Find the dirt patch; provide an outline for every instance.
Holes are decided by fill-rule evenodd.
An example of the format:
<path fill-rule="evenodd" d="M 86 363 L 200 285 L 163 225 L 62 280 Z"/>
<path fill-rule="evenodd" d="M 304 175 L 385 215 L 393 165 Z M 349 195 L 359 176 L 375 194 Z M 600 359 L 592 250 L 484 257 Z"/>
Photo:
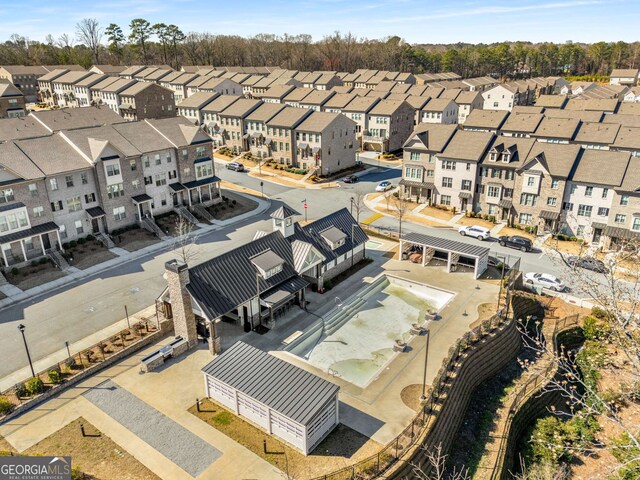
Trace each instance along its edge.
<path fill-rule="evenodd" d="M 65 273 L 49 261 L 43 264 L 31 265 L 17 269 L 19 270 L 5 269 L 5 276 L 8 282 L 23 290 L 27 290 L 49 282 L 65 276 Z"/>
<path fill-rule="evenodd" d="M 80 417 L 24 452 L 27 455 L 38 455 L 71 456 L 74 467 L 98 479 L 148 480 L 160 479 L 156 475 L 122 448 L 84 419 Z M 80 429 L 80 424 L 83 424 L 87 436 L 83 436 Z"/>
<path fill-rule="evenodd" d="M 204 399 L 199 413 L 194 405 L 188 411 L 284 472 L 288 472 L 291 478 L 303 479 L 316 477 L 344 467 L 376 453 L 381 449 L 381 445 L 365 436 L 341 424 L 309 455 L 305 456 L 237 416 L 211 400 Z M 267 453 L 264 452 L 263 441 L 267 441 Z"/>
<path fill-rule="evenodd" d="M 420 411 L 421 400 L 420 402 L 420 397 L 422 394 L 422 384 L 412 384 L 405 387 L 401 392 L 401 398 L 404 404 L 416 412 Z"/>
<path fill-rule="evenodd" d="M 513 235 L 524 237 L 534 241 L 536 236 L 523 230 L 518 229 L 510 227 L 503 227 L 500 231 L 498 235 L 501 236 L 515 236 Z"/>
<path fill-rule="evenodd" d="M 300 183 L 296 182 L 292 179 L 284 177 L 279 174 L 264 174 L 266 173 L 261 174 L 253 170 L 249 174 L 250 176 L 272 182 L 277 183 L 288 186 L 298 188 L 304 188 Z"/>
<path fill-rule="evenodd" d="M 10 454 L 11 453 L 16 453 L 16 451 L 11 444 L 7 441 L 1 436 L 0 437 L 0 456 L 5 456 Z"/>
<path fill-rule="evenodd" d="M 492 222 L 485 220 L 477 218 L 467 217 L 461 217 L 457 222 L 458 225 L 469 226 L 480 226 L 486 228 L 490 230 L 496 226 L 496 224 Z"/>
<path fill-rule="evenodd" d="M 225 220 L 254 210 L 258 207 L 258 203 L 241 195 L 238 195 L 228 191 L 222 191 L 223 202 L 207 207 L 207 209 L 212 216 L 217 220 Z"/>
<path fill-rule="evenodd" d="M 214 152 L 214 158 L 217 158 L 221 160 L 227 161 L 231 161 L 234 157 L 227 155 L 222 154 L 218 152 Z"/>
<path fill-rule="evenodd" d="M 498 303 L 483 303 L 478 306 L 477 311 L 478 315 L 478 319 L 470 325 L 470 329 L 473 329 L 479 326 L 483 321 L 487 320 L 497 313 L 496 312 L 498 309 Z"/>
<path fill-rule="evenodd" d="M 431 206 L 427 206 L 422 209 L 419 213 L 436 218 L 447 221 L 451 220 L 455 216 L 451 211 L 439 209 Z"/>
<path fill-rule="evenodd" d="M 157 216 L 154 220 L 163 232 L 170 236 L 179 236 L 189 232 L 200 229 L 197 225 L 192 224 L 186 220 L 182 222 L 180 221 L 181 217 L 175 212 L 170 212 Z"/>
<path fill-rule="evenodd" d="M 114 242 L 117 246 L 131 252 L 141 249 L 159 242 L 161 240 L 150 232 L 141 228 L 136 228 L 125 232 L 121 232 L 117 234 L 113 234 Z"/>
<path fill-rule="evenodd" d="M 69 247 L 65 249 L 64 255 L 69 265 L 81 269 L 85 269 L 103 262 L 115 257 L 117 256 L 111 252 L 100 242 L 96 240 L 91 240 L 81 245 L 79 244 L 74 247 Z"/>
<path fill-rule="evenodd" d="M 544 242 L 545 247 L 568 255 L 572 255 L 583 256 L 589 246 L 585 243 L 581 243 L 577 241 L 561 241 L 551 237 Z"/>

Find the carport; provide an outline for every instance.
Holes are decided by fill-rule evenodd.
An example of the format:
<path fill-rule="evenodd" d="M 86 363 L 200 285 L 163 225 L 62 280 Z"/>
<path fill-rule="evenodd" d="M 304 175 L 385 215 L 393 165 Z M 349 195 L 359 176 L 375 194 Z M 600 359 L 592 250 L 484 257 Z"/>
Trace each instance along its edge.
<path fill-rule="evenodd" d="M 446 257 L 447 261 L 447 272 L 449 273 L 456 270 L 458 264 L 468 265 L 472 263 L 474 270 L 474 278 L 477 278 L 484 273 L 487 268 L 490 249 L 479 245 L 475 245 L 433 236 L 415 233 L 408 233 L 403 235 L 400 241 L 400 258 L 404 259 L 405 254 L 410 251 L 413 247 L 418 247 L 422 249 L 422 265 L 425 266 L 435 257 Z"/>

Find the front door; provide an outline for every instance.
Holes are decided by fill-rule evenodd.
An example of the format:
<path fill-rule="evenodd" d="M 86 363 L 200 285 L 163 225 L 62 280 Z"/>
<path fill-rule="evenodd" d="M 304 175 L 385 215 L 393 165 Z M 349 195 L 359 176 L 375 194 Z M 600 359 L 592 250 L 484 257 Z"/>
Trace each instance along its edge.
<path fill-rule="evenodd" d="M 92 218 L 91 222 L 92 228 L 92 233 L 96 234 L 100 232 L 98 219 L 96 218 Z"/>
<path fill-rule="evenodd" d="M 51 249 L 51 245 L 50 241 L 49 236 L 50 235 L 46 234 L 41 237 L 42 239 L 43 246 L 45 250 L 45 251 Z"/>
<path fill-rule="evenodd" d="M 593 238 L 593 243 L 599 243 L 602 233 L 602 229 L 598 228 L 596 228 L 594 229 Z"/>

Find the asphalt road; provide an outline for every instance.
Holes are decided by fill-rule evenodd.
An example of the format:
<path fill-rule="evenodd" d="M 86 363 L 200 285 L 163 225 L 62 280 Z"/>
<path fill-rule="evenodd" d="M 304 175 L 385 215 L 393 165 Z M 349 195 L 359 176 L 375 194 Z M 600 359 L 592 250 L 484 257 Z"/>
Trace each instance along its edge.
<path fill-rule="evenodd" d="M 65 341 L 72 343 L 113 324 L 123 318 L 125 304 L 131 314 L 152 304 L 166 284 L 162 276 L 164 263 L 175 256 L 169 248 L 115 267 L 89 278 L 48 293 L 33 300 L 21 302 L 0 311 L 0 350 L 3 354 L 0 364 L 0 378 L 28 365 L 18 326 L 22 322 L 26 327 L 26 333 L 32 357 L 35 361 L 64 348 Z M 373 169 L 362 175 L 359 183 L 351 185 L 341 183 L 339 188 L 321 190 L 297 189 L 264 181 L 263 192 L 273 200 L 271 210 L 258 218 L 254 217 L 235 226 L 203 235 L 197 239 L 198 263 L 251 240 L 258 229 L 268 230 L 272 227 L 268 214 L 284 202 L 304 215 L 303 202 L 308 204 L 307 214 L 309 220 L 322 217 L 342 207 L 350 208 L 350 200 L 356 190 L 368 193 L 374 191 L 376 183 L 387 179 L 396 185 L 402 173 L 399 166 L 383 163 L 361 157 Z M 542 271 L 559 275 L 557 262 L 538 252 L 522 254 L 514 250 L 500 247 L 496 242 L 485 242 L 493 253 L 522 257 L 521 269 L 525 271 Z M 229 171 L 218 165 L 217 173 L 224 180 L 260 191 L 260 180 L 243 173 Z M 452 229 L 435 229 L 405 222 L 402 230 L 429 234 L 471 243 L 478 241 L 462 237 Z M 375 222 L 375 226 L 391 229 L 398 229 L 397 219 L 384 217 Z M 365 208 L 360 214 L 361 221 L 374 213 Z"/>

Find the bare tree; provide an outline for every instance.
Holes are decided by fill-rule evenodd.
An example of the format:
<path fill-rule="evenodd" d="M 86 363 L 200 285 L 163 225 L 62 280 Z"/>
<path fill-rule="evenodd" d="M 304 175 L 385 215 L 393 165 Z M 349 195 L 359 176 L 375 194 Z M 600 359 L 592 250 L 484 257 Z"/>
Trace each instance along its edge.
<path fill-rule="evenodd" d="M 193 230 L 193 224 L 181 216 L 177 216 L 175 228 L 175 239 L 173 245 L 174 252 L 180 261 L 188 265 L 196 260 L 198 256 L 198 252 L 194 238 L 190 235 Z"/>
<path fill-rule="evenodd" d="M 441 444 L 434 451 L 428 450 L 424 447 L 421 447 L 426 455 L 427 464 L 422 466 L 412 463 L 413 477 L 419 480 L 468 480 L 470 477 L 467 469 L 459 470 L 454 469 L 447 473 L 446 462 L 447 455 L 443 454 Z"/>
<path fill-rule="evenodd" d="M 76 24 L 76 39 L 88 47 L 93 53 L 95 64 L 99 63 L 99 56 L 100 44 L 103 34 L 103 30 L 96 19 L 85 18 Z"/>
<path fill-rule="evenodd" d="M 410 205 L 408 201 L 400 196 L 396 197 L 394 195 L 394 208 L 395 206 L 394 215 L 398 218 L 399 222 L 399 239 L 402 235 L 402 226 L 403 220 L 409 211 Z"/>
<path fill-rule="evenodd" d="M 359 224 L 360 213 L 365 209 L 364 198 L 366 194 L 360 189 L 356 188 L 351 198 L 351 204 L 352 210 L 355 215 L 357 223 Z"/>

